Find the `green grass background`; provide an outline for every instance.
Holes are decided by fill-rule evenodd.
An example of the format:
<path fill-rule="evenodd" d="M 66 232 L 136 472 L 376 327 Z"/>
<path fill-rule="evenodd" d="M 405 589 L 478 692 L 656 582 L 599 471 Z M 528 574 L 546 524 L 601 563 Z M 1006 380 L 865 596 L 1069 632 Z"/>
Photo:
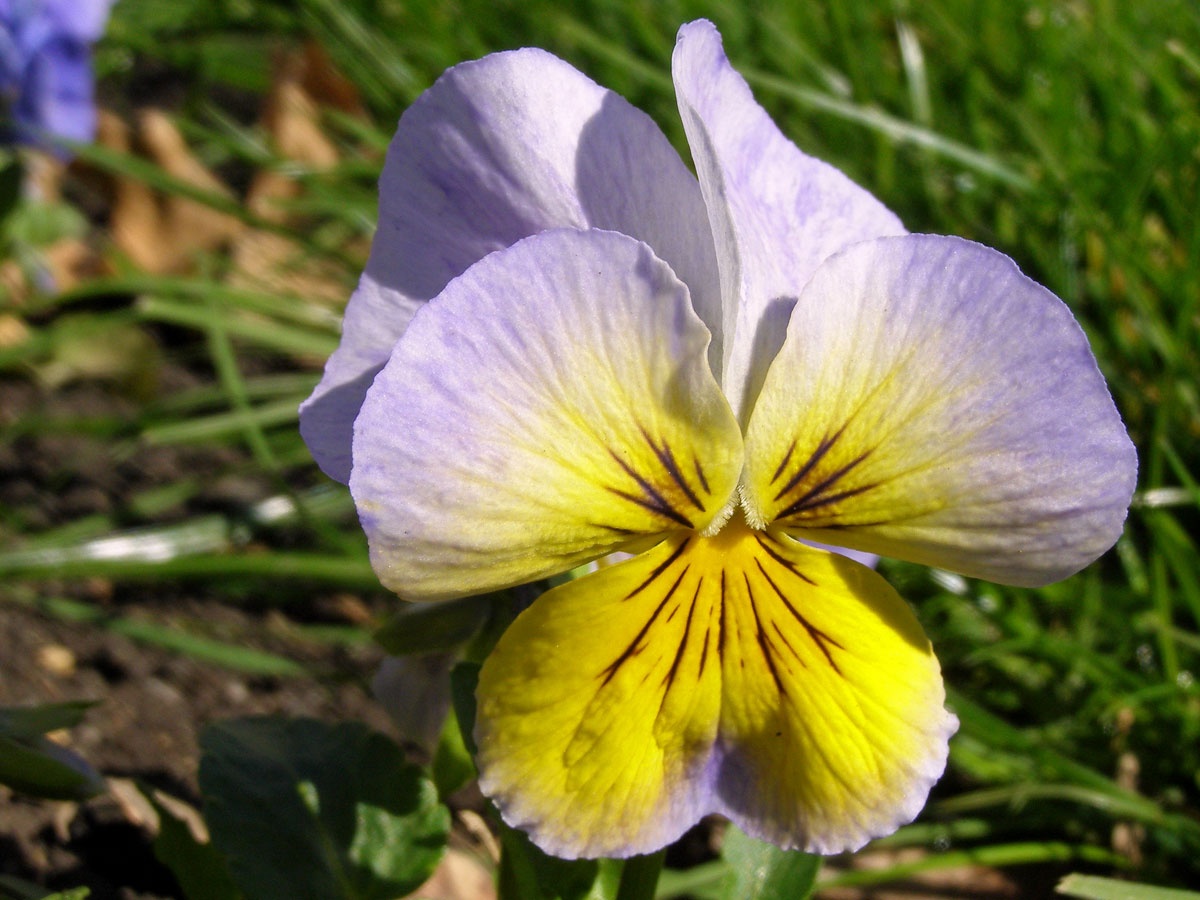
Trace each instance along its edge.
<path fill-rule="evenodd" d="M 118 109 L 165 98 L 196 153 L 209 164 L 231 172 L 287 166 L 246 115 L 269 87 L 273 52 L 312 37 L 362 93 L 368 123 L 329 113 L 325 123 L 347 155 L 333 172 L 303 173 L 305 226 L 286 232 L 299 254 L 329 259 L 351 288 L 358 273 L 354 245 L 372 230 L 379 159 L 400 113 L 446 66 L 493 51 L 531 44 L 549 49 L 651 113 L 687 158 L 669 79 L 670 55 L 679 23 L 707 15 L 721 28 L 729 57 L 782 128 L 801 148 L 838 166 L 896 210 L 910 230 L 961 235 L 997 247 L 1065 300 L 1084 326 L 1140 455 L 1139 492 L 1119 546 L 1082 574 L 1039 591 L 999 587 L 886 561 L 881 569 L 916 607 L 941 658 L 962 730 L 952 744 L 950 771 L 919 822 L 889 841 L 929 846 L 935 865 L 974 859 L 1002 864 L 1054 860 L 1174 886 L 1200 886 L 1200 529 L 1200 394 L 1200 3 L 1179 1 L 888 0 L 716 3 L 638 0 L 584 0 L 574 3 L 387 0 L 120 0 L 96 59 L 103 96 Z M 118 527 L 102 517 L 25 535 L 0 561 L 9 601 L 26 596 L 19 587 L 47 574 L 207 582 L 235 604 L 264 581 L 368 589 L 373 583 L 345 492 L 318 475 L 295 431 L 295 411 L 336 341 L 337 317 L 307 298 L 228 290 L 219 278 L 223 260 L 214 256 L 191 275 L 153 278 L 131 268 L 36 302 L 42 316 L 31 344 L 0 351 L 0 367 L 18 375 L 58 337 L 54 323 L 91 297 L 128 294 L 132 302 L 95 313 L 90 326 L 171 324 L 194 330 L 195 344 L 169 351 L 211 363 L 211 385 L 143 405 L 133 430 L 117 422 L 76 423 L 112 436 L 115 453 L 132 441 L 236 444 L 245 448 L 248 468 L 269 473 L 290 508 L 254 511 L 237 522 L 213 515 L 161 529 L 181 550 L 171 562 L 90 561 L 79 545 Z M 118 154 L 84 151 L 85 160 L 169 191 L 188 190 L 153 166 Z M 155 508 L 196 487 L 182 482 L 129 501 L 133 520 L 153 524 Z M 247 359 L 289 360 L 287 374 L 247 376 Z M 192 191 L 192 195 L 253 222 L 240 202 Z M 1135 859 L 1112 853 L 1117 827 L 1135 835 Z M 270 539 L 276 513 L 295 523 L 286 543 Z M 253 556 L 236 553 L 245 538 L 245 528 L 269 547 Z M 1116 778 L 1132 759 L 1137 765 L 1136 789 Z M 87 620 L 88 609 L 68 604 L 52 613 Z"/>

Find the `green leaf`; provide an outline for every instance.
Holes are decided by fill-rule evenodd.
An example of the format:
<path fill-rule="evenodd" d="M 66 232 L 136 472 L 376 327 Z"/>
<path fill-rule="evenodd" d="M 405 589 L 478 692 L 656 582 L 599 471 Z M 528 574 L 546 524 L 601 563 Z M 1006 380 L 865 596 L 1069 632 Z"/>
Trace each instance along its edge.
<path fill-rule="evenodd" d="M 56 730 L 74 727 L 82 720 L 87 710 L 95 705 L 97 701 L 68 701 L 69 702 L 43 704 L 29 707 L 0 707 L 0 735 L 18 739 L 32 739 Z"/>
<path fill-rule="evenodd" d="M 452 705 L 467 752 L 473 757 L 478 750 L 473 736 L 476 707 L 475 692 L 481 667 L 478 663 L 460 662 L 450 672 Z"/>
<path fill-rule="evenodd" d="M 77 754 L 43 737 L 21 740 L 0 734 L 0 782 L 21 793 L 51 799 L 76 800 L 85 799 L 104 791 L 106 787 L 102 776 Z"/>
<path fill-rule="evenodd" d="M 533 844 L 525 834 L 505 825 L 500 825 L 500 837 L 502 849 L 498 878 L 498 892 L 500 900 L 589 900 L 596 895 L 591 892 L 601 873 L 598 861 L 585 859 L 565 860 L 548 855 Z"/>
<path fill-rule="evenodd" d="M 1200 893 L 1190 891 L 1157 887 L 1094 876 L 1071 874 L 1062 879 L 1056 888 L 1056 892 L 1085 900 L 1200 900 Z"/>
<path fill-rule="evenodd" d="M 476 775 L 474 763 L 467 749 L 459 724 L 457 714 L 446 716 L 431 767 L 431 773 L 440 797 L 444 800 L 470 782 Z"/>
<path fill-rule="evenodd" d="M 86 900 L 90 895 L 90 889 L 86 887 L 80 887 L 44 896 L 41 900 Z"/>
<path fill-rule="evenodd" d="M 654 900 L 666 853 L 665 848 L 653 853 L 631 857 L 625 861 L 620 877 L 618 889 L 615 900 Z"/>
<path fill-rule="evenodd" d="M 438 802 L 435 787 L 416 766 L 408 764 L 396 743 L 358 723 L 327 724 L 315 720 L 262 717 L 232 720 L 209 727 L 201 737 L 200 785 L 213 844 L 228 858 L 234 881 L 253 900 L 385 900 L 409 893 L 429 877 L 443 854 L 450 821 L 449 811 Z"/>
<path fill-rule="evenodd" d="M 820 857 L 796 851 L 786 851 L 748 836 L 731 824 L 726 833 L 721 854 L 729 865 L 729 871 L 721 886 L 718 896 L 724 900 L 803 900 L 811 896 L 821 864 Z"/>
<path fill-rule="evenodd" d="M 5 236 L 15 244 L 24 246 L 24 250 L 33 250 L 33 256 L 26 256 L 25 260 L 36 265 L 41 263 L 39 250 L 50 246 L 61 239 L 82 236 L 87 233 L 89 226 L 86 218 L 73 206 L 66 202 L 55 202 L 43 197 L 39 202 L 23 201 L 10 208 L 8 217 L 4 222 Z"/>
<path fill-rule="evenodd" d="M 87 313 L 72 313 L 58 317 L 49 327 L 50 351 L 45 357 L 32 362 L 31 366 L 38 379 L 47 389 L 54 390 L 74 381 L 99 380 L 114 382 L 125 387 L 136 397 L 148 399 L 156 392 L 155 381 L 161 362 L 160 350 L 147 331 L 130 317 Z"/>
<path fill-rule="evenodd" d="M 489 605 L 485 598 L 468 597 L 460 599 L 433 603 L 415 603 L 402 606 L 392 618 L 375 633 L 375 639 L 389 654 L 397 656 L 420 655 L 454 649 L 470 638 L 481 626 L 488 615 Z"/>
<path fill-rule="evenodd" d="M 241 900 L 242 895 L 233 882 L 226 859 L 212 844 L 198 841 L 184 822 L 172 813 L 147 790 L 143 789 L 143 794 L 156 811 L 159 819 L 159 831 L 153 843 L 153 850 L 157 859 L 171 871 L 188 900 Z"/>

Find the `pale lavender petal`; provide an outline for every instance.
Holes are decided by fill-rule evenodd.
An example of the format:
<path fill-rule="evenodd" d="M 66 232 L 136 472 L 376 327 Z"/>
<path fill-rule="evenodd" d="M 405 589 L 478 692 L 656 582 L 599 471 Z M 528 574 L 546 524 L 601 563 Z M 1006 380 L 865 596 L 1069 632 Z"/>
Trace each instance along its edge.
<path fill-rule="evenodd" d="M 418 312 L 368 393 L 354 429 L 354 464 L 350 485 L 370 547 L 372 563 L 383 584 L 407 599 L 428 600 L 470 595 L 519 584 L 572 568 L 647 535 L 705 527 L 728 506 L 742 469 L 741 434 L 706 362 L 709 333 L 691 308 L 686 288 L 648 246 L 616 232 L 559 230 L 538 233 L 479 261 Z"/>
<path fill-rule="evenodd" d="M 457 661 L 456 652 L 439 652 L 420 656 L 385 657 L 371 682 L 371 689 L 376 699 L 392 719 L 401 740 L 418 745 L 432 756 L 451 707 L 450 672 Z"/>
<path fill-rule="evenodd" d="M 681 27 L 673 60 L 673 72 L 678 102 L 717 244 L 723 300 L 723 388 L 741 422 L 745 422 L 772 358 L 782 343 L 792 305 L 819 264 L 831 254 L 858 240 L 905 233 L 900 221 L 877 200 L 830 165 L 801 153 L 781 132 L 754 99 L 744 79 L 730 65 L 714 25 L 702 19 Z"/>
<path fill-rule="evenodd" d="M 877 567 L 879 559 L 877 554 L 810 540 L 802 540 L 801 543 L 815 548 L 829 551 L 846 557 L 873 570 Z"/>
<path fill-rule="evenodd" d="M 330 476 L 345 482 L 349 477 L 351 428 L 365 393 L 416 310 L 476 261 L 529 235 L 555 227 L 600 228 L 623 232 L 649 244 L 689 287 L 696 310 L 715 334 L 720 325 L 716 260 L 698 183 L 651 119 L 553 55 L 532 48 L 497 54 L 447 70 L 402 116 L 380 182 L 380 220 L 368 265 L 347 309 L 341 345 L 329 360 L 322 382 L 301 409 L 301 430 L 318 462 Z"/>
<path fill-rule="evenodd" d="M 1060 299 L 1028 278 L 1004 254 L 959 238 L 913 235 L 859 243 L 827 261 L 810 281 L 793 313 L 786 340 L 770 370 L 747 430 L 743 499 L 750 519 L 779 524 L 798 537 L 869 551 L 1004 583 L 1033 586 L 1064 578 L 1091 562 L 1119 538 L 1136 479 L 1136 455 L 1081 329 Z"/>

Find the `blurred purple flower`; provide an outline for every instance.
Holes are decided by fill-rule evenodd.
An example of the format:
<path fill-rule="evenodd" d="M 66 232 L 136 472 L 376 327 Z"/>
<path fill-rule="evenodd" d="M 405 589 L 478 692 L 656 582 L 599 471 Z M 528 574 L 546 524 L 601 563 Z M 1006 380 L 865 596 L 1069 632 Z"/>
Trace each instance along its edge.
<path fill-rule="evenodd" d="M 101 37 L 113 0 L 0 0 L 0 112 L 4 120 L 0 128 L 0 140 L 46 145 L 56 137 L 80 141 L 92 140 L 95 128 L 90 45 Z"/>

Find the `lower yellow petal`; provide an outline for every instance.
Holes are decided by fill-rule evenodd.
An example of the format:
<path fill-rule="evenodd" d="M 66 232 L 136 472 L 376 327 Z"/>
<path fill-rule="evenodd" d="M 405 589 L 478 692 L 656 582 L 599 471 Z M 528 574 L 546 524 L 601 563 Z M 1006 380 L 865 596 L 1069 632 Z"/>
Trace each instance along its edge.
<path fill-rule="evenodd" d="M 826 854 L 851 850 L 912 820 L 923 806 L 930 789 L 945 769 L 947 742 L 958 722 L 945 708 L 939 665 L 921 628 L 906 604 L 878 573 L 842 556 L 807 547 L 772 528 L 766 532 L 745 532 L 727 556 L 723 666 L 723 696 L 715 787 L 720 809 L 751 835 L 788 847 Z"/>
<path fill-rule="evenodd" d="M 943 707 L 944 694 L 936 659 L 910 610 L 876 573 L 848 559 L 800 545 L 779 531 L 753 531 L 739 518 L 710 538 L 676 534 L 639 556 L 561 586 L 536 601 L 506 633 L 481 671 L 477 728 L 481 784 L 510 824 L 525 829 L 543 849 L 561 856 L 620 856 L 649 852 L 672 841 L 707 812 L 724 812 L 749 833 L 779 844 L 827 853 L 853 848 L 914 818 L 945 764 L 947 741 L 957 722 Z"/>
<path fill-rule="evenodd" d="M 718 591 L 707 589 L 687 557 L 700 538 L 684 535 L 671 538 L 635 558 L 562 585 L 542 596 L 512 624 L 483 666 L 479 680 L 476 735 L 482 790 L 496 802 L 507 822 L 526 831 L 545 850 L 561 857 L 634 855 L 669 844 L 707 811 L 704 768 L 710 756 L 718 724 L 720 693 Z"/>

